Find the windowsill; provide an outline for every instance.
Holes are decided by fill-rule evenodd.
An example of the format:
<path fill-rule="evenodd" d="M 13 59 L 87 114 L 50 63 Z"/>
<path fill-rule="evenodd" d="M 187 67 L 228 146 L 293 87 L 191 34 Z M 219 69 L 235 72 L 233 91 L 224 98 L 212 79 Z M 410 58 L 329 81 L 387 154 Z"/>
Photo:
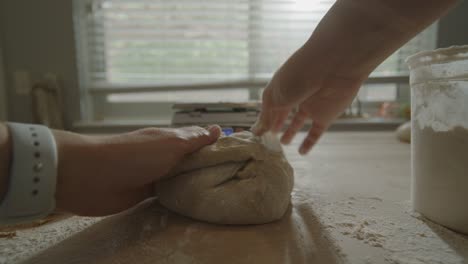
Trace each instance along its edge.
<path fill-rule="evenodd" d="M 81 121 L 74 123 L 72 131 L 84 133 L 118 133 L 136 130 L 146 127 L 171 127 L 171 120 L 166 119 L 164 120 L 118 120 L 96 121 Z M 400 118 L 342 118 L 334 122 L 330 129 L 334 131 L 386 131 L 393 130 L 406 121 L 406 119 Z M 304 130 L 309 128 L 311 124 L 309 121 L 304 127 Z"/>

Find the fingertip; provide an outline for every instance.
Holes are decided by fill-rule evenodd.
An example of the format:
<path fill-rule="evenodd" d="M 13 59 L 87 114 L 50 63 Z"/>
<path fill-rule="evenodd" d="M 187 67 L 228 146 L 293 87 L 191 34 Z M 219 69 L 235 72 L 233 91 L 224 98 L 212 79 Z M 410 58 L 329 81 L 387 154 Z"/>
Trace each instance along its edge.
<path fill-rule="evenodd" d="M 206 128 L 206 129 L 209 133 L 210 137 L 211 137 L 216 140 L 217 139 L 220 137 L 222 129 L 221 128 L 219 125 L 211 125 Z"/>
<path fill-rule="evenodd" d="M 251 128 L 252 133 L 257 136 L 261 136 L 271 128 L 271 111 L 267 110 L 263 110 L 259 115 L 255 123 Z"/>
<path fill-rule="evenodd" d="M 299 131 L 303 126 L 305 122 L 306 118 L 306 115 L 300 112 L 296 114 L 283 135 L 280 141 L 284 144 L 290 144 L 291 142 Z"/>
<path fill-rule="evenodd" d="M 258 122 L 254 124 L 251 128 L 252 133 L 257 136 L 260 136 L 264 134 L 265 132 L 264 126 L 260 125 L 259 124 Z"/>
<path fill-rule="evenodd" d="M 281 138 L 281 142 L 284 144 L 290 144 L 296 135 L 298 131 L 299 130 L 291 126 L 287 128 L 287 129 L 284 133 Z"/>
<path fill-rule="evenodd" d="M 286 133 L 282 135 L 280 139 L 280 141 L 282 144 L 289 145 L 291 143 L 292 139 L 288 137 L 288 136 Z"/>
<path fill-rule="evenodd" d="M 255 123 L 250 127 L 250 131 L 255 135 L 257 135 L 257 130 L 259 119 L 257 119 Z"/>
<path fill-rule="evenodd" d="M 255 135 L 258 136 L 258 129 L 255 123 L 254 125 L 250 127 L 250 131 Z"/>
<path fill-rule="evenodd" d="M 323 133 L 326 129 L 327 126 L 323 126 L 318 124 L 319 123 L 315 123 L 309 131 L 307 135 L 304 139 L 298 152 L 302 155 L 306 155 L 316 144 L 319 140 Z"/>
<path fill-rule="evenodd" d="M 221 128 L 217 125 L 211 125 L 204 128 L 200 127 L 196 127 L 180 128 L 181 131 L 185 130 L 187 134 L 181 138 L 184 138 L 184 145 L 186 146 L 185 151 L 186 153 L 190 153 L 195 151 L 207 145 L 213 144 L 220 137 L 221 133 Z"/>
<path fill-rule="evenodd" d="M 264 129 L 257 129 L 256 131 L 255 129 L 254 135 L 259 136 L 263 136 L 265 134 L 266 130 Z"/>
<path fill-rule="evenodd" d="M 299 148 L 299 154 L 302 156 L 304 156 L 308 154 L 312 146 L 308 147 L 307 147 L 303 145 Z"/>

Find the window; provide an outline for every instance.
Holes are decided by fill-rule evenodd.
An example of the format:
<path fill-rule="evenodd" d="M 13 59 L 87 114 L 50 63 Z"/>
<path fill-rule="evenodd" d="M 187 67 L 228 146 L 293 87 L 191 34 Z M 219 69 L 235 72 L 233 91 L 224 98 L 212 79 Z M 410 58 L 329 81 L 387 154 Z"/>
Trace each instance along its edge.
<path fill-rule="evenodd" d="M 77 37 L 80 55 L 80 69 L 83 86 L 83 95 L 88 103 L 89 119 L 96 120 L 118 118 L 162 118 L 171 114 L 171 105 L 175 102 L 239 102 L 258 99 L 259 90 L 263 87 L 276 69 L 298 48 L 304 43 L 326 12 L 334 4 L 332 0 L 145 0 L 75 0 Z M 374 83 L 362 89 L 359 100 L 374 102 L 378 101 L 397 100 L 399 82 L 407 82 L 408 72 L 404 60 L 408 55 L 423 49 L 435 48 L 436 27 L 432 26 L 395 53 L 375 70 L 376 83 L 381 79 L 388 84 L 383 88 Z"/>

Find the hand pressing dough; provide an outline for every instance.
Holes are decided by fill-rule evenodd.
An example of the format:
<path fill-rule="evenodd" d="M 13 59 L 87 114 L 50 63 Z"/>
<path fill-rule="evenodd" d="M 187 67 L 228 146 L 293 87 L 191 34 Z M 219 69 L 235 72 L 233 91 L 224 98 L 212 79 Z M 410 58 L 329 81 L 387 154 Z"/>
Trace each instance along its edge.
<path fill-rule="evenodd" d="M 157 184 L 156 190 L 160 203 L 169 209 L 186 216 L 196 219 L 219 224 L 259 224 L 271 222 L 280 219 L 284 214 L 289 206 L 290 196 L 293 186 L 293 170 L 282 153 L 270 151 L 255 137 L 249 132 L 240 132 L 227 137 L 222 137 L 214 144 L 203 148 L 185 159 L 175 170 L 170 178 Z"/>

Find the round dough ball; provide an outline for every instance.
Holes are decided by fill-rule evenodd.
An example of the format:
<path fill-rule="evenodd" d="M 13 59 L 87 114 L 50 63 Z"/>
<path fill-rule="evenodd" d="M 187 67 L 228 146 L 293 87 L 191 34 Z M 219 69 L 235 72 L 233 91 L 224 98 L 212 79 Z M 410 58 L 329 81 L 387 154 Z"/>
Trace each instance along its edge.
<path fill-rule="evenodd" d="M 270 151 L 255 137 L 249 132 L 244 131 L 227 137 L 221 137 L 215 144 L 205 147 L 191 155 L 181 162 L 172 174 L 175 174 L 166 180 L 156 184 L 156 190 L 160 203 L 169 209 L 186 216 L 196 219 L 219 224 L 258 224 L 267 223 L 281 218 L 289 207 L 291 193 L 293 186 L 293 170 L 282 153 Z"/>
<path fill-rule="evenodd" d="M 400 141 L 410 143 L 411 141 L 411 121 L 408 121 L 397 128 L 396 133 L 397 137 Z"/>

